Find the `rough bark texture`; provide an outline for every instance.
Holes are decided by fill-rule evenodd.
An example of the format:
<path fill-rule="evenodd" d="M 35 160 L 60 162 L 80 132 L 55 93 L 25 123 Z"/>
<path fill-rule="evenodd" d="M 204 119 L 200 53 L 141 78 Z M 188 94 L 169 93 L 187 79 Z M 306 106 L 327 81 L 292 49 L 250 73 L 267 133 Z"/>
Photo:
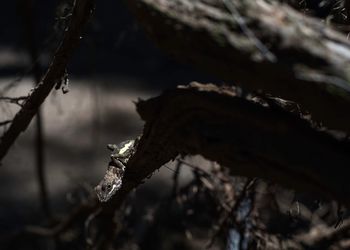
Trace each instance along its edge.
<path fill-rule="evenodd" d="M 139 114 L 146 123 L 136 154 L 130 159 L 124 177 L 124 184 L 118 196 L 128 192 L 154 171 L 180 154 L 191 155 L 200 154 L 208 159 L 229 167 L 233 175 L 240 175 L 266 178 L 293 188 L 315 192 L 325 196 L 332 197 L 349 204 L 350 190 L 348 182 L 350 159 L 350 152 L 349 145 L 340 142 L 327 134 L 314 130 L 307 121 L 302 120 L 291 114 L 282 110 L 265 107 L 260 104 L 237 97 L 232 89 L 219 88 L 214 85 L 203 85 L 194 83 L 189 87 L 183 87 L 172 91 L 168 91 L 158 97 L 145 101 L 138 101 L 137 108 Z"/>
<path fill-rule="evenodd" d="M 162 48 L 180 60 L 190 63 L 218 76 L 227 81 L 237 83 L 250 90 L 260 91 L 300 103 L 303 109 L 311 112 L 313 119 L 332 129 L 339 129 L 350 133 L 350 118 L 348 114 L 350 99 L 349 71 L 350 67 L 350 45 L 345 36 L 332 30 L 319 20 L 304 16 L 287 6 L 272 1 L 260 0 L 243 1 L 237 0 L 128 0 L 127 3 L 153 40 Z"/>

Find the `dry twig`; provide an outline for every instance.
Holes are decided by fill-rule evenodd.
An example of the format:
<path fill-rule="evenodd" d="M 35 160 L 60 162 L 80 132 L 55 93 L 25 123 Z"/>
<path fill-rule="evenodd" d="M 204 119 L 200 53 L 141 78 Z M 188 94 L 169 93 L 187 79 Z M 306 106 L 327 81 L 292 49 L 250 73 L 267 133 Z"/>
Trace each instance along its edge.
<path fill-rule="evenodd" d="M 69 25 L 65 33 L 63 40 L 56 51 L 52 62 L 42 80 L 36 87 L 28 97 L 20 111 L 16 114 L 10 127 L 5 133 L 1 139 L 0 144 L 0 162 L 17 138 L 28 126 L 40 106 L 44 101 L 56 84 L 64 77 L 66 68 L 69 60 L 74 50 L 77 46 L 81 38 L 82 31 L 88 21 L 93 9 L 93 0 L 76 0 L 73 10 L 73 14 Z"/>

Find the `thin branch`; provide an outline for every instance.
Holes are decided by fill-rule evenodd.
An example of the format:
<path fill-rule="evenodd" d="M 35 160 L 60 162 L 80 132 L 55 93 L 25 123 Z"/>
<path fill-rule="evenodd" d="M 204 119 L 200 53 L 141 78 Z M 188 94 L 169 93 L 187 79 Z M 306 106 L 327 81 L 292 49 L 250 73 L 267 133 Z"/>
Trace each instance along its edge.
<path fill-rule="evenodd" d="M 27 49 L 30 55 L 31 61 L 33 68 L 32 74 L 34 79 L 34 87 L 39 83 L 42 76 L 41 68 L 38 60 L 39 54 L 35 41 L 34 12 L 33 6 L 35 3 L 34 1 L 20 0 L 18 6 L 22 19 L 24 37 L 27 45 Z M 44 150 L 45 149 L 44 142 L 43 120 L 42 119 L 40 106 L 37 111 L 36 118 L 35 129 L 36 127 L 35 139 L 35 143 L 36 168 L 39 190 L 39 196 L 42 209 L 45 214 L 48 218 L 51 218 L 52 214 L 49 201 L 47 184 L 45 179 Z"/>
<path fill-rule="evenodd" d="M 179 160 L 176 165 L 174 174 L 173 175 L 173 185 L 171 194 L 170 199 L 171 200 L 175 199 L 177 195 L 178 191 L 179 183 L 179 177 L 181 169 L 181 166 L 182 164 Z"/>
<path fill-rule="evenodd" d="M 222 1 L 227 9 L 231 12 L 232 16 L 234 19 L 239 25 L 242 30 L 243 33 L 254 43 L 256 47 L 261 53 L 265 58 L 271 62 L 276 62 L 277 60 L 274 54 L 270 52 L 268 48 L 261 42 L 247 25 L 245 20 L 240 14 L 235 5 L 235 2 L 230 0 L 222 0 Z"/>
<path fill-rule="evenodd" d="M 239 209 L 242 205 L 242 203 L 247 197 L 248 191 L 255 182 L 256 179 L 249 179 L 245 181 L 245 182 L 242 189 L 239 194 L 237 198 L 235 198 L 234 203 L 228 211 L 224 209 L 225 213 L 223 215 L 220 219 L 219 224 L 217 228 L 212 235 L 207 245 L 208 248 L 212 246 L 217 238 L 218 238 L 223 231 L 225 227 L 226 226 L 230 226 L 234 225 L 238 231 L 242 231 L 240 229 L 241 224 L 238 218 L 238 215 Z M 242 232 L 240 232 L 241 234 L 241 238 L 242 236 Z"/>
<path fill-rule="evenodd" d="M 16 114 L 10 127 L 5 133 L 0 142 L 0 161 L 2 160 L 21 132 L 25 131 L 40 106 L 44 101 L 56 84 L 58 82 L 64 77 L 66 68 L 74 50 L 77 46 L 81 38 L 81 34 L 93 10 L 93 0 L 76 0 L 73 9 L 71 21 L 66 31 L 62 42 L 59 46 L 49 67 L 41 82 L 36 87 L 30 95 L 19 112 Z"/>
<path fill-rule="evenodd" d="M 6 121 L 1 121 L 0 124 L 0 126 L 4 126 L 12 122 L 12 120 L 4 120 Z"/>
<path fill-rule="evenodd" d="M 13 103 L 19 105 L 21 108 L 22 106 L 26 99 L 27 101 L 28 96 L 13 97 L 1 96 L 0 97 L 0 101 L 5 101 L 11 103 Z"/>
<path fill-rule="evenodd" d="M 23 101 L 27 99 L 28 97 L 28 96 L 12 97 L 4 96 L 0 96 L 0 100 L 4 101 L 8 101 L 12 103 L 13 102 Z"/>

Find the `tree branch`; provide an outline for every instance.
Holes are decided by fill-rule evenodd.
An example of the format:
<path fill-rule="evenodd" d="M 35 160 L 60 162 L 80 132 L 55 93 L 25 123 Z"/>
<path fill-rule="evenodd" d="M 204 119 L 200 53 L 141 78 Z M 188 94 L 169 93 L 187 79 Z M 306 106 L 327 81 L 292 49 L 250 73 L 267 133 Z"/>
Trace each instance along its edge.
<path fill-rule="evenodd" d="M 15 141 L 21 132 L 26 129 L 40 106 L 49 94 L 56 83 L 60 82 L 65 73 L 68 62 L 74 50 L 77 46 L 81 38 L 81 33 L 91 14 L 93 9 L 93 0 L 76 0 L 73 9 L 72 18 L 70 24 L 65 33 L 63 40 L 56 51 L 50 66 L 47 71 L 42 80 L 35 88 L 23 105 L 19 112 L 16 114 L 10 127 L 3 136 L 0 141 L 0 162 L 6 154 L 8 150 Z"/>
<path fill-rule="evenodd" d="M 30 232 L 45 235 L 54 235 L 64 232 L 72 223 L 85 218 L 94 211 L 102 208 L 99 218 L 106 238 L 112 237 L 118 221 L 113 219 L 116 210 L 120 209 L 128 194 L 139 185 L 156 170 L 179 155 L 194 155 L 198 154 L 229 168 L 232 175 L 236 175 L 265 178 L 293 188 L 299 190 L 315 192 L 321 196 L 335 198 L 347 205 L 350 204 L 350 188 L 348 179 L 350 159 L 350 149 L 349 145 L 334 138 L 324 132 L 317 131 L 310 126 L 309 122 L 302 120 L 297 116 L 281 109 L 266 106 L 256 102 L 238 97 L 232 88 L 193 83 L 189 86 L 181 86 L 177 89 L 168 91 L 157 97 L 137 102 L 137 111 L 145 122 L 145 126 L 135 154 L 129 160 L 125 171 L 122 187 L 110 201 L 105 203 L 99 203 L 96 196 L 87 203 L 83 204 L 77 208 L 62 222 L 52 229 L 30 228 Z"/>
<path fill-rule="evenodd" d="M 281 109 L 269 108 L 257 103 L 237 97 L 234 91 L 228 88 L 219 88 L 214 85 L 203 85 L 194 83 L 187 87 L 181 87 L 175 90 L 165 92 L 161 96 L 137 103 L 137 110 L 141 117 L 146 123 L 135 155 L 129 160 L 124 177 L 123 185 L 117 196 L 107 206 L 114 208 L 119 205 L 128 193 L 156 170 L 179 154 L 188 155 L 194 155 L 199 154 L 210 160 L 215 161 L 226 167 L 230 168 L 232 175 L 237 175 L 266 178 L 298 190 L 306 190 L 350 204 L 350 188 L 348 179 L 350 162 L 349 145 L 335 139 L 326 133 L 317 131 L 306 121 Z"/>

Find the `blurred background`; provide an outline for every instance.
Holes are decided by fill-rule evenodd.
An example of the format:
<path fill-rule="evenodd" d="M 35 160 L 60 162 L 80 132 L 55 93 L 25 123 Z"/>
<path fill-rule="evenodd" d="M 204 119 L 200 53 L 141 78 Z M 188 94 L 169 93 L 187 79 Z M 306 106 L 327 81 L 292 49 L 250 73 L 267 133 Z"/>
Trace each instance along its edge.
<path fill-rule="evenodd" d="M 134 138 L 142 132 L 143 124 L 136 112 L 134 102 L 141 98 L 147 98 L 155 96 L 165 89 L 172 88 L 179 84 L 186 84 L 194 80 L 210 81 L 211 77 L 186 65 L 178 64 L 152 45 L 121 1 L 96 1 L 96 11 L 84 36 L 68 68 L 69 80 L 69 93 L 63 94 L 61 90 L 53 91 L 42 107 L 42 129 L 44 141 L 43 151 L 45 175 L 47 183 L 49 203 L 51 212 L 57 215 L 64 214 L 76 203 L 85 196 L 88 191 L 100 181 L 106 169 L 110 154 L 106 147 L 107 143 L 118 143 L 124 140 Z M 64 20 L 60 20 L 69 9 L 69 2 L 38 0 L 2 1 L 0 11 L 0 92 L 2 96 L 18 97 L 27 95 L 35 82 L 34 64 L 38 64 L 41 72 L 45 72 L 65 26 Z M 3 161 L 0 172 L 0 229 L 1 249 L 48 249 L 49 244 L 31 238 L 20 242 L 11 238 L 13 232 L 28 224 L 40 224 L 45 217 L 41 204 L 36 165 L 36 121 L 33 120 L 29 128 L 22 134 Z M 146 190 L 145 208 L 156 199 L 160 199 L 170 193 L 172 170 L 164 168 L 141 188 Z M 19 109 L 19 105 L 0 100 L 0 121 L 11 119 Z M 31 54 L 28 39 L 32 39 L 37 51 L 34 59 Z M 84 249 L 83 244 L 72 246 L 65 245 L 65 249 Z M 3 125 L 0 129 L 2 134 L 7 127 Z M 32 36 L 28 38 L 28 29 L 31 29 Z"/>

